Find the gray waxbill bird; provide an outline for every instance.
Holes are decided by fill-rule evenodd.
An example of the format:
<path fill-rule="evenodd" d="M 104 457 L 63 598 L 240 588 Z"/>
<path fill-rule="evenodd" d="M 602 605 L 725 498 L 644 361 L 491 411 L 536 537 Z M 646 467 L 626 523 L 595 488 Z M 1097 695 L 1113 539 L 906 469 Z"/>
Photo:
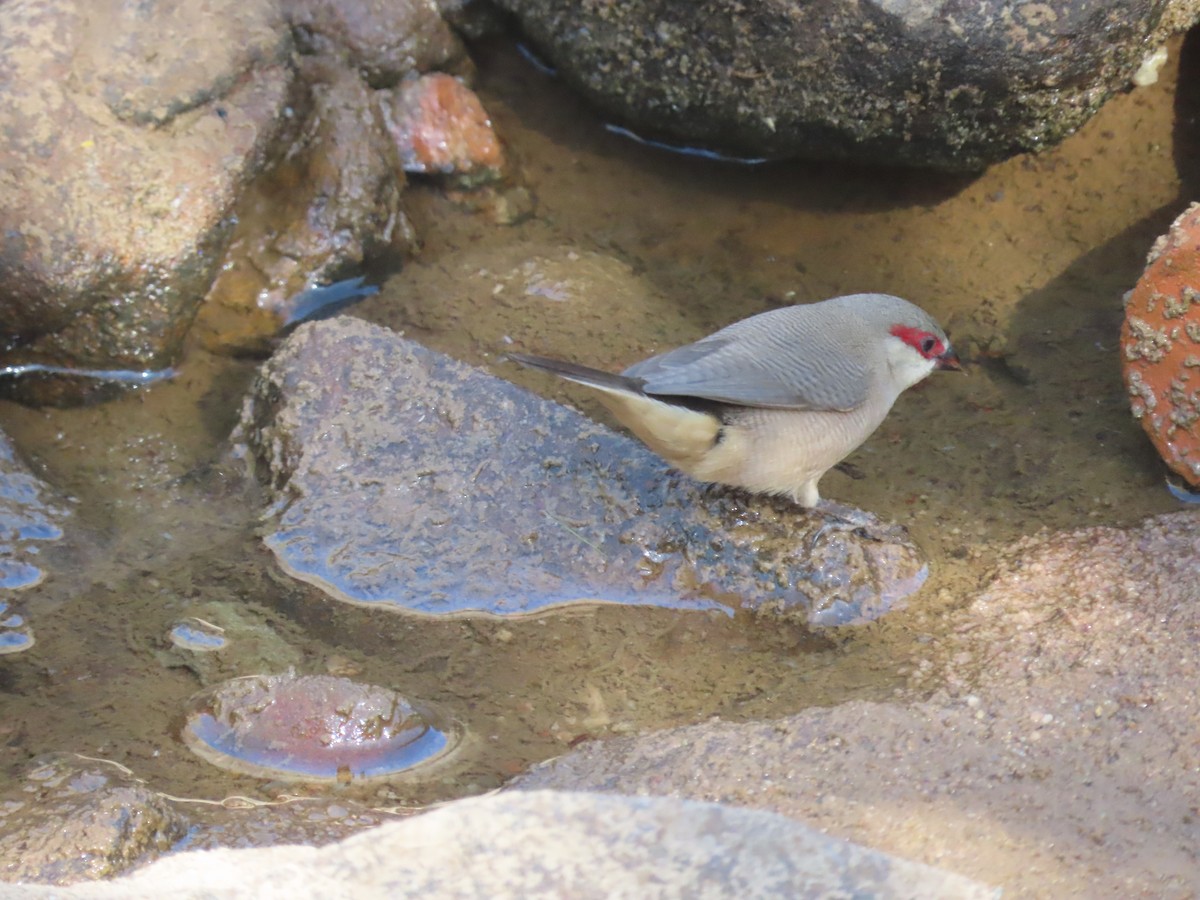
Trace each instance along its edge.
<path fill-rule="evenodd" d="M 819 504 L 819 478 L 865 441 L 884 419 L 899 395 L 937 369 L 961 370 L 961 364 L 942 328 L 925 311 L 898 297 L 882 294 L 856 294 L 764 312 L 737 322 L 701 340 L 635 364 L 619 375 L 543 357 L 512 353 L 510 359 L 594 389 L 616 418 L 656 453 L 692 477 L 761 493 L 786 495 L 805 508 Z"/>

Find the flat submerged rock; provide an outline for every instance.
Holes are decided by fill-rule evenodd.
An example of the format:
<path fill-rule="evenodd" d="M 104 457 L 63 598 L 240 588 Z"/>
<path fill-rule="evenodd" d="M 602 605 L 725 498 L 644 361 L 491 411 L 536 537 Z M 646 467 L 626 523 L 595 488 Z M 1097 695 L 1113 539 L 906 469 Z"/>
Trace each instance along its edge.
<path fill-rule="evenodd" d="M 285 674 L 232 679 L 194 696 L 182 733 L 183 743 L 204 760 L 236 773 L 291 782 L 341 784 L 394 779 L 446 759 L 460 744 L 461 733 L 453 721 L 426 704 L 415 704 L 388 688 L 331 676 Z"/>
<path fill-rule="evenodd" d="M 274 520 L 264 539 L 286 572 L 344 601 L 428 615 L 526 615 L 575 603 L 621 603 L 697 610 L 750 611 L 784 615 L 815 626 L 872 621 L 919 588 L 927 573 L 924 562 L 901 528 L 878 523 L 860 529 L 778 502 L 707 488 L 672 470 L 642 446 L 550 401 L 359 319 L 341 318 L 300 327 L 264 366 L 244 407 L 237 436 L 260 477 L 277 491 Z"/>
<path fill-rule="evenodd" d="M 35 476 L 19 458 L 7 436 L 0 432 L 0 594 L 0 656 L 27 650 L 34 645 L 34 635 L 26 620 L 13 603 L 13 592 L 34 587 L 44 580 L 47 573 L 38 556 L 41 543 L 58 541 L 63 535 L 61 524 L 70 513 L 69 506 L 54 497 L 49 488 Z"/>

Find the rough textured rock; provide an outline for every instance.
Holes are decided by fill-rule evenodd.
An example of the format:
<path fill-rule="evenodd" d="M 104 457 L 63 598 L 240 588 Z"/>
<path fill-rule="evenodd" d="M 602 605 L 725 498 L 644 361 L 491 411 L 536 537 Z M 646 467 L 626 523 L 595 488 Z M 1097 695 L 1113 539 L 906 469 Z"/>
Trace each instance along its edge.
<path fill-rule="evenodd" d="M 398 257 L 409 254 L 416 238 L 400 204 L 405 175 L 386 130 L 374 95 L 354 72 L 326 59 L 302 58 L 299 70 L 310 94 L 306 118 L 276 166 L 256 181 L 239 201 L 235 210 L 237 225 L 224 264 L 209 293 L 198 323 L 198 332 L 211 347 L 247 351 L 260 350 L 323 286 L 346 275 L 366 258 L 388 252 Z"/>
<path fill-rule="evenodd" d="M 477 96 L 459 80 L 443 73 L 434 73 L 407 81 L 381 99 L 390 134 L 397 146 L 404 170 L 415 173 L 457 175 L 459 180 L 490 181 L 499 179 L 503 173 L 505 162 L 501 146 L 488 115 Z"/>
<path fill-rule="evenodd" d="M 351 67 L 361 72 L 373 87 L 386 87 L 413 73 L 467 65 L 465 48 L 444 20 L 438 3 L 433 0 L 410 0 L 402 3 L 376 0 L 282 0 L 288 19 L 298 31 L 307 49 L 318 54 L 344 59 Z"/>
<path fill-rule="evenodd" d="M 588 745 L 523 777 L 521 787 L 601 790 L 627 794 L 659 794 L 755 806 L 788 814 L 837 835 L 1003 886 L 1005 897 L 1067 897 L 1194 896 L 1200 888 L 1196 799 L 1200 794 L 1197 742 L 1200 708 L 1194 689 L 1200 670 L 1195 650 L 1200 634 L 1200 515 L 1192 512 L 1160 516 L 1135 529 L 1096 528 L 1026 540 L 1014 546 L 996 579 L 961 613 L 947 646 L 931 645 L 913 686 L 937 688 L 930 700 L 911 704 L 855 702 L 762 724 L 717 723 Z"/>
<path fill-rule="evenodd" d="M 240 434 L 262 478 L 278 492 L 277 521 L 264 539 L 286 571 L 343 600 L 430 615 L 522 615 L 581 601 L 727 610 L 726 602 L 823 626 L 872 620 L 901 602 L 925 580 L 925 565 L 901 529 L 878 522 L 864 529 L 829 520 L 781 502 L 744 501 L 726 492 L 710 491 L 668 468 L 645 448 L 566 409 L 365 322 L 344 318 L 300 327 L 264 367 L 243 410 Z"/>
<path fill-rule="evenodd" d="M 1134 417 L 1138 419 L 1164 461 L 1194 487 L 1200 487 L 1200 204 L 1194 204 L 1176 219 L 1168 232 L 1157 240 L 1148 258 L 1146 269 L 1126 301 L 1121 337 L 1121 363 Z"/>
<path fill-rule="evenodd" d="M 5 186 L 0 195 L 0 304 L 6 310 L 0 336 L 6 364 L 53 364 L 92 369 L 152 369 L 170 365 L 208 285 L 229 235 L 227 215 L 243 184 L 257 172 L 280 123 L 292 77 L 289 30 L 271 0 L 208 0 L 200 3 L 142 4 L 130 0 L 29 2 L 18 0 L 0 5 L 0 164 Z M 38 394 L 37 383 L 26 379 L 13 383 L 28 396 Z M 147 48 L 172 47 L 171 53 L 149 54 Z"/>
<path fill-rule="evenodd" d="M 206 686 L 233 678 L 268 672 L 282 672 L 302 666 L 302 652 L 288 643 L 270 624 L 270 619 L 264 610 L 239 597 L 234 601 L 211 601 L 188 608 L 189 615 L 178 622 L 166 637 L 164 648 L 156 652 L 157 659 L 166 667 L 185 667 L 194 674 L 201 685 Z"/>
<path fill-rule="evenodd" d="M 999 0 L 970 5 L 945 2 L 848 2 L 844 0 L 675 3 L 668 0 L 583 4 L 566 0 L 500 0 L 500 6 L 515 13 L 538 51 L 588 97 L 623 120 L 654 135 L 711 144 L 756 156 L 832 158 L 972 170 L 1021 152 L 1052 146 L 1084 123 L 1114 91 L 1124 88 L 1145 59 L 1172 31 L 1187 27 L 1200 16 L 1197 0 L 1065 0 L 1020 4 Z"/>
<path fill-rule="evenodd" d="M 458 204 L 488 216 L 495 224 L 513 224 L 532 215 L 534 200 L 506 156 L 492 120 L 476 94 L 458 78 L 442 73 L 431 73 L 414 79 L 406 79 L 392 91 L 380 91 L 378 95 L 389 133 L 399 153 L 405 171 L 438 178 L 447 196 Z"/>
<path fill-rule="evenodd" d="M 345 796 L 305 799 L 276 804 L 252 804 L 237 796 L 220 803 L 192 803 L 158 793 L 126 768 L 113 762 L 60 752 L 34 760 L 20 776 L 5 783 L 0 794 L 0 898 L 8 898 L 21 890 L 7 882 L 21 881 L 60 884 L 109 878 L 184 846 L 193 850 L 235 846 L 264 847 L 287 843 L 318 845 L 329 844 L 396 818 L 384 811 L 372 808 Z"/>
<path fill-rule="evenodd" d="M 40 761 L 28 770 L 20 793 L 0 801 L 0 879 L 8 881 L 26 880 L 55 883 L 110 877 L 166 851 L 186 835 L 188 824 L 166 800 L 117 767 L 63 753 Z"/>
<path fill-rule="evenodd" d="M 893 858 L 827 837 L 783 817 L 760 812 L 669 800 L 542 792 L 464 800 L 419 817 L 366 833 L 329 848 L 287 847 L 181 854 L 114 883 L 81 885 L 52 894 L 62 898 L 238 897 L 369 898 L 424 896 L 443 898 L 660 897 L 768 897 L 867 896 L 888 900 L 917 897 L 933 900 L 986 900 L 994 893 L 983 885 L 943 871 Z M 15 900 L 51 896 L 46 889 L 30 886 L 2 892 Z"/>

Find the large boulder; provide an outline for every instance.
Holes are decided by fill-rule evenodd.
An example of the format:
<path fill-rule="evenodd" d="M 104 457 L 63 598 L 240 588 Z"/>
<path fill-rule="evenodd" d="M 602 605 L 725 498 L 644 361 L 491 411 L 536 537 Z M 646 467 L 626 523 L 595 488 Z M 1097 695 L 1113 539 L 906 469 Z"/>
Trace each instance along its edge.
<path fill-rule="evenodd" d="M 1200 713 L 1195 689 L 1200 667 L 1195 648 L 1200 638 L 1200 514 L 1185 512 L 1156 517 L 1131 530 L 1101 527 L 1028 538 L 1005 550 L 1000 570 L 988 587 L 937 628 L 939 633 L 912 662 L 912 691 L 929 698 L 907 702 L 851 702 L 766 722 L 713 722 L 646 735 L 593 742 L 536 769 L 518 783 L 523 788 L 666 795 L 758 807 L 796 817 L 823 831 L 1002 886 L 1006 897 L 1068 897 L 1195 896 L 1200 887 L 1196 848 Z"/>
<path fill-rule="evenodd" d="M 21 896 L 22 889 L 8 883 L 16 881 L 58 885 L 110 879 L 183 846 L 195 850 L 234 846 L 262 847 L 283 843 L 326 845 L 391 820 L 391 815 L 345 796 L 301 798 L 293 796 L 290 803 L 252 803 L 234 796 L 221 803 L 174 797 L 152 788 L 121 763 L 70 753 L 50 753 L 31 760 L 22 772 L 13 772 L 0 792 L 0 899 Z"/>
<path fill-rule="evenodd" d="M 144 370 L 170 366 L 213 275 L 229 236 L 229 212 L 243 185 L 258 172 L 283 118 L 293 77 L 290 32 L 273 0 L 218 0 L 150 5 L 123 0 L 93 2 L 16 0 L 0 5 L 0 165 L 6 186 L 0 194 L 0 338 L 8 365 Z"/>
<path fill-rule="evenodd" d="M 0 808 L 0 879 L 60 883 L 109 877 L 154 858 L 185 837 L 189 824 L 165 797 L 142 784 L 123 767 L 67 754 L 55 754 L 32 763 L 17 794 L 6 797 Z"/>
<path fill-rule="evenodd" d="M 381 116 L 376 88 L 438 67 L 469 73 L 465 49 L 432 1 L 396 5 L 370 0 L 264 0 L 142 4 L 131 0 L 16 2 L 0 7 L 0 167 L 7 179 L 0 205 L 0 293 L 3 388 L 30 402 L 73 402 L 111 381 L 143 381 L 169 373 L 206 292 L 210 298 L 202 336 L 211 347 L 256 352 L 284 324 L 326 304 L 360 295 L 357 284 L 329 286 L 371 256 L 405 254 L 416 240 L 400 205 L 404 174 Z"/>
<path fill-rule="evenodd" d="M 409 0 L 400 4 L 389 0 L 283 0 L 285 12 L 307 51 L 344 60 L 374 87 L 386 87 L 414 74 L 438 69 L 467 70 L 471 66 L 464 47 L 443 17 L 443 11 L 435 0 Z"/>
<path fill-rule="evenodd" d="M 653 798 L 630 798 L 544 792 L 471 799 L 322 848 L 292 846 L 180 854 L 112 884 L 81 884 L 68 889 L 15 885 L 1 893 L 12 900 L 53 897 L 71 900 L 226 897 L 355 898 L 359 900 L 423 896 L 442 898 L 673 897 L 791 897 L 868 896 L 885 900 L 920 897 L 936 900 L 984 900 L 995 895 L 990 888 L 957 875 L 892 857 L 828 837 L 785 818 L 757 811 Z"/>
<path fill-rule="evenodd" d="M 1200 16 L 1197 0 L 1059 0 L 1025 4 L 996 0 L 975 3 L 830 0 L 678 3 L 667 0 L 632 0 L 620 3 L 580 3 L 567 0 L 500 0 L 498 4 L 514 13 L 538 50 L 576 87 L 622 121 L 660 136 L 717 145 L 753 156 L 835 158 L 973 171 L 1017 153 L 1052 146 L 1083 124 L 1114 91 L 1121 90 L 1168 34 L 1186 28 Z"/>

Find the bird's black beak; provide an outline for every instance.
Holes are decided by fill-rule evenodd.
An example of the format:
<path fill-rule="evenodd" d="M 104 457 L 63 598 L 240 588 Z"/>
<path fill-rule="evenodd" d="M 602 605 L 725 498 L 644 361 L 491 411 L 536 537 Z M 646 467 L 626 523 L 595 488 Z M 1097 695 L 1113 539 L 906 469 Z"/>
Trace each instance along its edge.
<path fill-rule="evenodd" d="M 942 370 L 953 371 L 966 372 L 959 358 L 953 349 L 949 348 L 937 358 L 936 368 Z"/>

